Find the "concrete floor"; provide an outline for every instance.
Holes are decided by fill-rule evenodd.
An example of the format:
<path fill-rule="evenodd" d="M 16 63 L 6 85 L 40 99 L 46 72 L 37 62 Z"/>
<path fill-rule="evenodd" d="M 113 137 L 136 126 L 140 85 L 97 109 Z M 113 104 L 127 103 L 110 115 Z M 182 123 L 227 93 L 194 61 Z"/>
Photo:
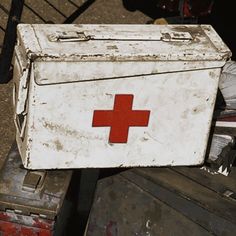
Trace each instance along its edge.
<path fill-rule="evenodd" d="M 13 123 L 12 100 L 11 98 L 12 94 L 12 83 L 11 83 L 4 85 L 0 85 L 0 132 L 1 136 L 0 143 L 0 160 L 6 155 L 9 150 L 10 147 L 13 142 L 14 138 L 14 132 L 15 132 Z"/>
<path fill-rule="evenodd" d="M 130 12 L 124 8 L 122 0 L 97 0 L 80 16 L 72 23 L 87 23 L 85 24 L 94 23 L 98 24 L 105 23 L 115 23 L 125 24 L 123 23 L 132 24 L 145 24 L 152 19 L 139 11 Z M 73 13 L 79 8 L 84 1 L 85 0 L 25 0 L 25 4 L 22 17 L 22 23 L 44 23 L 49 22 L 58 23 L 62 23 Z M 14 139 L 15 131 L 13 122 L 12 93 L 12 82 L 8 83 L 9 84 L 0 85 L 0 136 L 1 134 L 0 143 L 0 160 L 5 157 Z M 10 8 L 11 0 L 0 0 L 0 45 L 2 45 L 4 34 L 4 30 L 6 27 L 8 16 L 7 14 Z"/>

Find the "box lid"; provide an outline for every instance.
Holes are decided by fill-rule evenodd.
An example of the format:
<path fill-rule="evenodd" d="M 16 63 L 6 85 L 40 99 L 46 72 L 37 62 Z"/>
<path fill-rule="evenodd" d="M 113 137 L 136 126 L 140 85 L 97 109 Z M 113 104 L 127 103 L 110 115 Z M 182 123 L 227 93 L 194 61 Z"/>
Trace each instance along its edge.
<path fill-rule="evenodd" d="M 214 30 L 210 25 L 116 25 L 65 25 L 61 24 L 57 25 L 43 24 L 18 24 L 18 45 L 22 45 L 22 48 L 31 60 L 46 61 L 112 61 L 155 61 L 178 60 L 189 61 L 212 60 L 226 60 L 231 56 L 231 52 Z"/>

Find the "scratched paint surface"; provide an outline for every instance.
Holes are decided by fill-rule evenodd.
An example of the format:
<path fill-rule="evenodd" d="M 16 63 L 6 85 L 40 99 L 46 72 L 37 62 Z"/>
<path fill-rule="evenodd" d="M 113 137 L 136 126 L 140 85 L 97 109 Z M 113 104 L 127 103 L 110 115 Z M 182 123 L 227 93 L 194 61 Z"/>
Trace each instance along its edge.
<path fill-rule="evenodd" d="M 47 220 L 41 219 L 37 217 L 21 215 L 16 214 L 13 212 L 1 212 L 0 210 L 0 235 L 5 236 L 16 236 L 20 235 L 25 236 L 52 236 L 53 234 L 53 227 L 54 221 Z"/>
<path fill-rule="evenodd" d="M 53 235 L 51 231 L 43 229 L 36 228 L 22 225 L 16 223 L 1 221 L 0 219 L 0 232 L 2 236 L 15 236 L 19 235 L 26 236 L 51 236 Z"/>
<path fill-rule="evenodd" d="M 32 82 L 33 92 L 30 101 L 28 127 L 28 137 L 30 141 L 29 160 L 28 167 L 33 168 L 109 167 L 122 166 L 147 166 L 172 165 L 189 165 L 198 164 L 203 161 L 209 130 L 217 85 L 217 79 L 220 69 L 212 69 L 203 71 L 182 72 L 174 74 L 165 74 L 99 81 L 45 86 L 38 86 Z M 148 127 L 130 127 L 129 130 L 127 143 L 108 143 L 110 127 L 92 127 L 93 116 L 94 110 L 113 110 L 115 94 L 134 94 L 133 110 L 150 110 L 150 115 Z"/>

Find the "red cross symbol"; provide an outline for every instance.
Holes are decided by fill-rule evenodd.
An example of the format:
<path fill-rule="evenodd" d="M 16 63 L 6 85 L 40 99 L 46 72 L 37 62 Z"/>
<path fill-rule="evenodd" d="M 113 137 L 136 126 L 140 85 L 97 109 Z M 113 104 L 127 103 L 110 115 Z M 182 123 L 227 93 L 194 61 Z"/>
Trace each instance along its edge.
<path fill-rule="evenodd" d="M 129 127 L 139 126 L 142 127 L 148 126 L 150 111 L 148 110 L 132 110 L 133 100 L 134 96 L 130 94 L 126 95 L 118 94 L 120 95 L 115 95 L 115 99 L 114 106 L 113 110 L 95 110 L 93 116 L 93 120 L 92 127 L 110 127 L 109 142 L 112 143 L 127 143 L 128 137 Z"/>

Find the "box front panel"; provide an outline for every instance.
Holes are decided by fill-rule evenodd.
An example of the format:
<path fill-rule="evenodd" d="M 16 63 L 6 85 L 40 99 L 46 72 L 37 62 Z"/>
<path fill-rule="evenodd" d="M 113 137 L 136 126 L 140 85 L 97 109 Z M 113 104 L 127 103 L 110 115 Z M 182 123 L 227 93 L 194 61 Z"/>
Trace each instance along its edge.
<path fill-rule="evenodd" d="M 205 153 L 216 94 L 220 69 L 203 70 L 142 76 L 71 83 L 48 85 L 33 85 L 32 90 L 34 98 L 30 107 L 30 114 L 33 118 L 33 124 L 29 124 L 29 137 L 32 147 L 30 152 L 28 168 L 73 168 L 96 167 L 149 166 L 178 165 L 193 165 L 202 163 Z"/>

